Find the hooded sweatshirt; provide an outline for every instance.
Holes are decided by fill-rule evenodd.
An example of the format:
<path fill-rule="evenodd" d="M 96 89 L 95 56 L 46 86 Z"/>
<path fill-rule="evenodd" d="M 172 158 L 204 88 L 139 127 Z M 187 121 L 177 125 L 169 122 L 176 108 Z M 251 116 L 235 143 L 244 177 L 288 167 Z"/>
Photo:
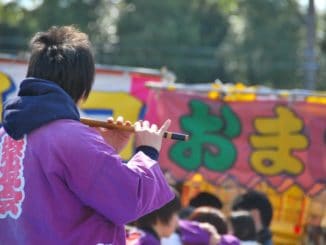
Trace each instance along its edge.
<path fill-rule="evenodd" d="M 5 103 L 3 113 L 3 126 L 0 130 L 0 236 L 1 244 L 110 244 L 121 245 L 125 244 L 124 224 L 133 221 L 172 200 L 174 196 L 164 178 L 157 161 L 158 153 L 153 147 L 143 146 L 137 149 L 137 153 L 125 164 L 115 150 L 105 143 L 104 139 L 93 129 L 79 122 L 79 115 L 75 104 L 68 94 L 55 83 L 33 78 L 27 78 L 21 84 L 18 96 Z"/>

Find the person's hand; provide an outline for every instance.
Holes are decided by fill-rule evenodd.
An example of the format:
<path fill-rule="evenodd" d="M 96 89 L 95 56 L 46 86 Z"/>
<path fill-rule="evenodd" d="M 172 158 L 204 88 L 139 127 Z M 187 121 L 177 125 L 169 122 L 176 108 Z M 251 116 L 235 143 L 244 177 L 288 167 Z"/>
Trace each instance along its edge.
<path fill-rule="evenodd" d="M 164 122 L 164 124 L 158 130 L 158 126 L 155 124 L 149 125 L 151 124 L 147 121 L 138 121 L 134 124 L 135 132 L 135 145 L 136 147 L 144 145 L 146 146 L 150 146 L 154 148 L 158 151 L 160 151 L 162 142 L 163 135 L 170 125 L 171 121 L 169 119 Z"/>
<path fill-rule="evenodd" d="M 99 127 L 100 128 L 96 128 L 100 133 L 106 142 L 114 148 L 118 152 L 120 152 L 127 144 L 129 140 L 132 133 L 133 132 L 123 130 L 111 129 L 110 129 Z M 118 116 L 116 122 L 113 121 L 115 120 L 111 117 L 110 116 L 107 120 L 108 123 L 115 123 L 119 125 L 131 126 L 131 121 L 125 121 L 124 123 L 124 120 L 122 116 Z"/>
<path fill-rule="evenodd" d="M 215 245 L 219 244 L 221 237 L 218 233 L 215 227 L 209 223 L 200 223 L 199 225 L 201 229 L 202 229 L 208 232 L 210 235 L 209 245 Z"/>

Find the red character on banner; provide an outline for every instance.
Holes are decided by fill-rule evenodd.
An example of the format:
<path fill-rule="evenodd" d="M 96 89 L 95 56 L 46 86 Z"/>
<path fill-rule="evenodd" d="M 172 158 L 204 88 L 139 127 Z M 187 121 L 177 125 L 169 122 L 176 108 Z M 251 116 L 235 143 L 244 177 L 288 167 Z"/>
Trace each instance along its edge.
<path fill-rule="evenodd" d="M 0 158 L 0 218 L 6 218 L 9 216 L 15 219 L 19 218 L 22 210 L 21 206 L 24 199 L 24 187 L 23 164 L 24 153 L 26 146 L 26 138 L 16 141 L 11 138 L 7 135 L 5 135 L 1 138 L 0 151 L 1 151 Z"/>

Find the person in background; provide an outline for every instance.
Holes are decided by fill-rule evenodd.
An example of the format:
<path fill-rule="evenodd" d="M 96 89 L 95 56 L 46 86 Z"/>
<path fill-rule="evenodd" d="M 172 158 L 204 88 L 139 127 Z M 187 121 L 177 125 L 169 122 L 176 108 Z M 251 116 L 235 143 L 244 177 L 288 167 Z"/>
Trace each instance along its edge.
<path fill-rule="evenodd" d="M 227 235 L 227 225 L 225 217 L 221 211 L 212 207 L 198 207 L 190 216 L 192 220 L 188 219 L 178 219 L 178 224 L 175 231 L 168 238 L 167 236 L 161 237 L 161 245 L 180 245 L 178 244 L 187 245 L 239 245 L 240 243 L 238 239 L 232 235 Z M 180 195 L 176 194 L 177 198 Z M 154 245 L 157 243 L 150 243 Z M 180 206 L 179 208 L 179 214 L 180 212 Z M 218 230 L 221 230 L 220 234 Z M 136 243 L 135 245 L 141 245 Z"/>
<path fill-rule="evenodd" d="M 188 219 L 195 209 L 194 207 L 188 206 L 186 207 L 184 207 L 180 210 L 179 215 L 180 219 Z"/>
<path fill-rule="evenodd" d="M 190 200 L 189 205 L 190 207 L 197 208 L 203 206 L 208 206 L 216 208 L 221 210 L 223 208 L 223 204 L 222 202 L 217 196 L 207 192 L 200 192 L 194 197 Z"/>
<path fill-rule="evenodd" d="M 272 239 L 272 235 L 269 227 L 271 223 L 273 215 L 273 209 L 271 203 L 265 193 L 253 190 L 250 191 L 238 196 L 233 200 L 232 207 L 233 211 L 245 210 L 250 212 L 254 220 L 257 234 L 257 241 L 264 245 L 273 245 Z"/>
<path fill-rule="evenodd" d="M 235 236 L 227 234 L 222 235 L 218 233 L 213 223 L 205 222 L 201 222 L 189 220 L 180 220 L 179 223 L 178 230 L 183 245 L 239 245 L 240 242 Z"/>
<path fill-rule="evenodd" d="M 218 234 L 223 235 L 228 233 L 228 229 L 227 220 L 224 214 L 218 209 L 211 207 L 207 207 L 203 206 L 195 209 L 189 217 L 188 219 L 190 220 L 199 222 L 204 223 L 208 223 L 213 225 L 218 233 Z"/>
<path fill-rule="evenodd" d="M 257 237 L 255 225 L 253 217 L 252 217 L 250 212 L 246 211 L 232 211 L 230 217 L 231 228 L 233 231 L 233 235 L 240 239 L 241 243 L 241 245 L 260 245 L 257 241 Z"/>
<path fill-rule="evenodd" d="M 124 225 L 162 206 L 173 199 L 174 195 L 166 181 L 157 161 L 164 131 L 169 127 L 170 119 L 160 127 L 147 121 L 134 123 L 136 152 L 126 164 L 118 154 L 129 141 L 130 133 L 100 128 L 96 130 L 81 123 L 77 105 L 88 97 L 91 90 L 95 74 L 94 60 L 88 36 L 72 26 L 61 27 L 51 27 L 48 31 L 36 33 L 31 42 L 31 53 L 26 78 L 21 82 L 18 95 L 5 102 L 2 118 L 4 127 L 0 129 L 0 244 L 62 244 L 106 244 L 121 245 L 125 244 L 125 232 Z M 129 125 L 119 116 L 116 123 L 124 125 Z"/>
<path fill-rule="evenodd" d="M 161 239 L 169 237 L 174 233 L 178 225 L 179 220 L 178 213 L 181 208 L 181 205 L 179 195 L 175 190 L 175 198 L 162 207 L 142 217 L 135 222 L 136 228 L 132 229 L 132 227 L 127 234 L 127 245 L 161 245 Z M 181 244 L 178 236 L 176 236 L 172 238 L 173 240 L 173 245 Z"/>

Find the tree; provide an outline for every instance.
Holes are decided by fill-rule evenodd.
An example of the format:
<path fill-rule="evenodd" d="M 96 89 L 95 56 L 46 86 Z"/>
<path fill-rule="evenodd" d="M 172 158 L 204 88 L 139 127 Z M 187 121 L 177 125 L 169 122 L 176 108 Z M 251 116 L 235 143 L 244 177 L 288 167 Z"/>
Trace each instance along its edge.
<path fill-rule="evenodd" d="M 27 36 L 29 35 L 30 23 L 25 19 L 29 12 L 23 8 L 15 2 L 11 2 L 5 5 L 0 4 L 0 49 L 3 52 L 9 52 L 7 53 L 18 52 L 24 50 L 26 50 L 27 46 Z"/>
<path fill-rule="evenodd" d="M 224 76 L 223 61 L 218 59 L 217 55 L 218 47 L 222 42 L 228 27 L 227 19 L 220 10 L 217 1 L 201 0 L 180 0 L 176 1 L 172 0 L 160 1 L 136 0 L 125 1 L 125 10 L 122 14 L 117 24 L 119 41 L 114 47 L 111 53 L 107 53 L 107 58 L 103 57 L 104 62 L 109 62 L 113 64 L 137 66 L 143 66 L 157 68 L 165 66 L 174 71 L 178 77 L 178 81 L 189 82 L 205 82 L 212 81 L 219 76 Z"/>
<path fill-rule="evenodd" d="M 105 46 L 105 41 L 109 39 L 109 35 L 107 33 L 108 26 L 112 24 L 108 18 L 108 14 L 112 8 L 117 4 L 110 0 L 86 0 L 82 1 L 74 0 L 60 0 L 56 1 L 48 0 L 43 0 L 41 4 L 30 10 L 26 9 L 18 3 L 20 1 L 15 1 L 5 4 L 6 5 L 0 3 L 0 32 L 1 38 L 0 45 L 0 49 L 12 53 L 17 53 L 22 50 L 26 51 L 27 47 L 28 41 L 35 32 L 40 31 L 44 31 L 54 25 L 75 25 L 82 31 L 88 33 L 95 46 Z"/>
<path fill-rule="evenodd" d="M 279 1 L 265 0 L 238 1 L 232 0 L 227 1 L 207 0 L 196 1 L 184 0 L 175 1 L 171 0 L 163 1 L 130 0 L 125 2 L 128 10 L 121 15 L 117 26 L 118 42 L 104 61 L 115 64 L 154 67 L 166 66 L 173 70 L 177 75 L 179 82 L 211 82 L 218 78 L 224 81 L 242 81 L 253 84 L 258 84 L 262 83 L 280 88 L 303 86 L 297 81 L 303 81 L 302 65 L 303 32 L 304 22 L 297 1 L 293 0 L 283 0 Z"/>
<path fill-rule="evenodd" d="M 299 87 L 302 86 L 302 72 L 301 52 L 302 44 L 303 18 L 297 2 L 293 0 L 282 0 L 278 1 L 268 0 L 263 1 L 259 0 L 252 0 L 250 1 L 240 0 L 234 15 L 234 21 L 238 27 L 230 35 L 226 44 L 233 47 L 226 48 L 226 53 L 231 61 L 228 67 L 228 72 L 235 74 L 233 78 L 236 80 L 245 82 L 249 84 L 264 84 L 281 88 Z"/>
<path fill-rule="evenodd" d="M 145 0 L 59 0 L 55 1 L 43 0 L 43 4 L 32 10 L 25 9 L 14 1 L 5 5 L 0 3 L 0 49 L 12 52 L 19 50 L 26 50 L 27 42 L 31 35 L 37 31 L 46 29 L 52 25 L 76 24 L 82 31 L 88 33 L 95 47 L 97 62 L 105 64 L 135 66 L 158 68 L 166 66 L 176 74 L 178 82 L 212 82 L 217 78 L 225 82 L 233 82 L 240 81 L 250 84 L 263 84 L 281 88 L 303 87 L 304 75 L 304 55 L 306 34 L 305 29 L 305 18 L 299 7 L 298 0 L 176 0 L 155 1 Z M 326 43 L 325 38 L 319 44 L 323 51 L 320 57 L 322 69 L 325 58 Z M 320 68 L 319 76 L 325 76 Z M 325 86 L 319 81 L 318 88 Z"/>

